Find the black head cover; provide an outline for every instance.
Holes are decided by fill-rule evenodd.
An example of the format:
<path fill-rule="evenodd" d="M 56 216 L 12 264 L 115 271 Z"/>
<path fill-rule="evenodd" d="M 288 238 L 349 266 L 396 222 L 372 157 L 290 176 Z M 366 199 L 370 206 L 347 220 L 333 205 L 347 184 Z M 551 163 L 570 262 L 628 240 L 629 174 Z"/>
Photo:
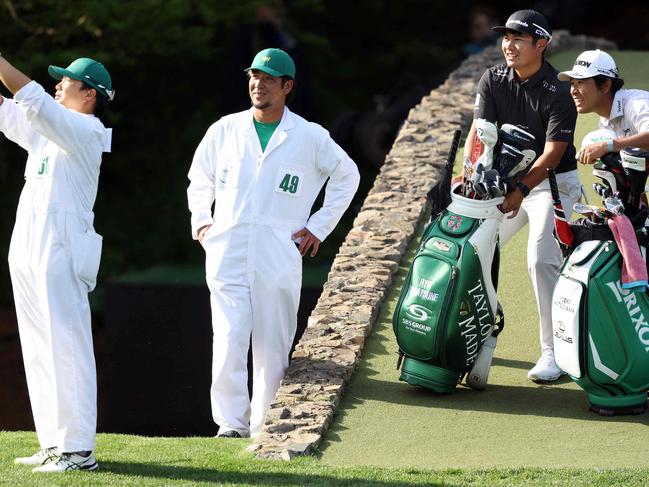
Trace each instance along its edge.
<path fill-rule="evenodd" d="M 461 137 L 461 130 L 455 130 L 449 154 L 445 165 L 442 169 L 439 180 L 428 192 L 427 197 L 431 204 L 431 217 L 434 218 L 441 212 L 447 208 L 451 201 L 451 182 L 454 163 Z"/>

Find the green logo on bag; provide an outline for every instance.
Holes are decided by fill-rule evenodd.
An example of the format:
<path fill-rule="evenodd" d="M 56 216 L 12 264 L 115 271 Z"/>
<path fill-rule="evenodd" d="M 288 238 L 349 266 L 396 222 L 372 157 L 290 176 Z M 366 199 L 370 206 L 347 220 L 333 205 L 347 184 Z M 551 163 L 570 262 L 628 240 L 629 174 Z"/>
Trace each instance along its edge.
<path fill-rule="evenodd" d="M 297 175 L 293 175 L 286 173 L 282 179 L 281 183 L 279 184 L 279 188 L 284 192 L 288 192 L 294 195 L 297 191 L 299 182 L 299 178 Z"/>
<path fill-rule="evenodd" d="M 39 175 L 47 174 L 48 172 L 49 166 L 48 161 L 49 163 L 49 157 L 47 156 L 42 159 L 38 170 L 37 173 Z"/>

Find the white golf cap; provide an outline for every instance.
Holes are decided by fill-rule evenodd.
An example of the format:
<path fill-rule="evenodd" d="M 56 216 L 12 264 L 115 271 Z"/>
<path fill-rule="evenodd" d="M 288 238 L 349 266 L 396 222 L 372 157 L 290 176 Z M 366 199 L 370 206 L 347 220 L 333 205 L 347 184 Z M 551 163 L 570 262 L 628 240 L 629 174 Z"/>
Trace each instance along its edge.
<path fill-rule="evenodd" d="M 564 81 L 568 81 L 571 79 L 582 79 L 594 77 L 598 75 L 603 75 L 612 78 L 619 78 L 618 69 L 612 57 L 604 51 L 597 49 L 582 52 L 576 60 L 572 70 L 558 73 L 559 80 Z"/>

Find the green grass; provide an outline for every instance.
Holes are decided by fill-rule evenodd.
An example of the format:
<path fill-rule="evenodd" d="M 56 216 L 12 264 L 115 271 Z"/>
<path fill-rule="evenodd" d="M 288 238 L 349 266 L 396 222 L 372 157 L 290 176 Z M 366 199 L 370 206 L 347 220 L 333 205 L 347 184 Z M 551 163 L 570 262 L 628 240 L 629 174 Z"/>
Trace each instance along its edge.
<path fill-rule="evenodd" d="M 499 296 L 505 311 L 506 327 L 499 339 L 487 391 L 477 392 L 460 385 L 453 395 L 439 395 L 398 381 L 399 374 L 396 369 L 397 345 L 392 331 L 391 318 L 407 268 L 417 244 L 412 243 L 380 313 L 379 319 L 363 353 L 364 358 L 352 379 L 323 447 L 322 461 L 334 465 L 370 465 L 427 468 L 467 468 L 578 467 L 585 468 L 644 467 L 649 449 L 649 415 L 612 418 L 602 418 L 589 412 L 586 394 L 566 377 L 553 386 L 538 386 L 528 380 L 526 374 L 538 357 L 538 321 L 533 294 L 526 269 L 525 248 L 526 232 L 521 232 L 503 250 Z"/>
<path fill-rule="evenodd" d="M 60 475 L 39 475 L 31 473 L 30 468 L 12 464 L 14 455 L 28 455 L 37 447 L 33 432 L 0 432 L 0 484 L 15 486 L 117 486 L 176 486 L 221 485 L 244 486 L 379 486 L 385 487 L 415 485 L 438 486 L 480 486 L 557 485 L 586 486 L 643 485 L 649 473 L 648 469 L 606 470 L 586 470 L 510 468 L 502 469 L 462 469 L 428 470 L 413 468 L 342 467 L 325 464 L 314 457 L 300 458 L 291 462 L 255 460 L 244 448 L 250 440 L 229 440 L 206 438 L 146 438 L 134 436 L 102 434 L 98 436 L 98 458 L 100 470 L 93 472 L 77 472 Z"/>

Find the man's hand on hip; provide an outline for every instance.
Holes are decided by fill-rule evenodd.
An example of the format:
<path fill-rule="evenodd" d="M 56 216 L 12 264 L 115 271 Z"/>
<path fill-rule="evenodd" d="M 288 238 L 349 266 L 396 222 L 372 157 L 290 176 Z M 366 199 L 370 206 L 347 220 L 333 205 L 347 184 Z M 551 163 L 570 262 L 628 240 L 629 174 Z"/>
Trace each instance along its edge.
<path fill-rule="evenodd" d="M 303 228 L 292 235 L 292 240 L 302 239 L 299 245 L 299 251 L 302 256 L 306 255 L 312 246 L 312 249 L 310 255 L 312 257 L 316 256 L 320 244 L 320 240 L 311 233 L 307 228 Z"/>
<path fill-rule="evenodd" d="M 198 241 L 202 244 L 203 239 L 205 235 L 211 226 L 212 226 L 211 223 L 200 228 L 197 233 Z"/>

